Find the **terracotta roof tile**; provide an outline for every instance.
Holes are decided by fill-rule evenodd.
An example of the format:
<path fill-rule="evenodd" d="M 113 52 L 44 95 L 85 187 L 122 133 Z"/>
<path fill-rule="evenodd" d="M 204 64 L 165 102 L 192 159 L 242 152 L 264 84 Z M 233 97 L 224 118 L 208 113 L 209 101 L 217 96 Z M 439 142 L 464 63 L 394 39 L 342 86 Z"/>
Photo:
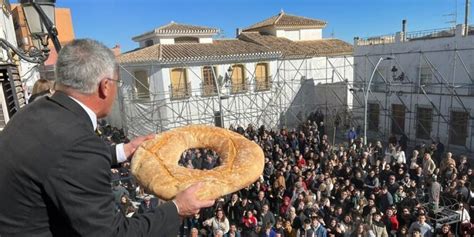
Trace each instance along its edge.
<path fill-rule="evenodd" d="M 257 44 L 236 39 L 216 40 L 212 43 L 206 44 L 189 44 L 191 43 L 160 45 L 159 44 L 144 48 L 134 50 L 123 54 L 118 57 L 119 63 L 133 63 L 156 62 L 165 62 L 185 60 L 185 61 L 198 60 L 205 60 L 211 58 L 219 58 L 258 55 L 263 56 L 280 55 L 279 51 L 270 49 Z"/>
<path fill-rule="evenodd" d="M 151 31 L 149 31 L 139 35 L 132 38 L 134 40 L 138 39 L 141 37 L 152 34 L 186 34 L 205 33 L 214 34 L 219 32 L 219 30 L 215 28 L 191 25 L 186 24 L 182 24 L 174 22 L 170 22 L 169 24 L 158 27 Z"/>
<path fill-rule="evenodd" d="M 218 29 L 207 27 L 184 24 L 181 24 L 173 22 L 172 22 L 168 24 L 155 29 L 155 32 L 159 33 L 178 32 L 214 32 L 214 33 L 218 32 Z"/>
<path fill-rule="evenodd" d="M 244 31 L 252 31 L 256 29 L 268 26 L 285 27 L 314 27 L 321 28 L 325 27 L 327 23 L 323 21 L 315 19 L 292 15 L 283 12 L 279 13 L 279 14 L 257 23 L 243 30 Z"/>
<path fill-rule="evenodd" d="M 270 35 L 265 35 L 258 32 L 244 32 L 239 35 L 239 39 L 261 45 L 273 50 L 278 50 L 282 52 L 283 57 L 288 58 L 303 57 L 326 56 L 342 55 L 347 54 L 353 54 L 353 46 L 341 40 L 335 39 L 307 40 L 309 41 L 292 41 L 285 38 L 281 38 Z"/>

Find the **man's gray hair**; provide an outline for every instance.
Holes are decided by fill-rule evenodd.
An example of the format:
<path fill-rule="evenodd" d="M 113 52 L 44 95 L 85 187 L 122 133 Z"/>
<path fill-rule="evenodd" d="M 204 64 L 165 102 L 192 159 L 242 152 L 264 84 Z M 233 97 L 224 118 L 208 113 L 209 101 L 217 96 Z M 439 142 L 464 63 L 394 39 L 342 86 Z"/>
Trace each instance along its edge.
<path fill-rule="evenodd" d="M 56 82 L 61 85 L 71 88 L 83 94 L 91 94 L 96 90 L 100 80 L 106 77 L 113 78 L 116 66 L 116 60 L 112 51 L 103 44 L 97 41 L 89 39 L 75 39 L 60 50 L 56 66 Z"/>

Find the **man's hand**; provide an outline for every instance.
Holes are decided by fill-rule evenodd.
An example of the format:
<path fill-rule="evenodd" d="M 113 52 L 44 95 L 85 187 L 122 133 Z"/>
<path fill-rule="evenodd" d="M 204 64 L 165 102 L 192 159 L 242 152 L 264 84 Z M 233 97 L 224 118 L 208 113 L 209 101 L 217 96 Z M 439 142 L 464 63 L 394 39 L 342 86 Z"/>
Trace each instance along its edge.
<path fill-rule="evenodd" d="M 155 134 L 151 134 L 144 136 L 140 136 L 133 139 L 128 143 L 126 144 L 124 144 L 124 150 L 125 154 L 128 159 L 133 155 L 136 150 L 143 142 L 147 140 L 152 139 L 155 137 Z"/>
<path fill-rule="evenodd" d="M 178 209 L 178 214 L 183 217 L 190 216 L 198 213 L 201 208 L 205 208 L 214 205 L 215 200 L 199 200 L 196 195 L 197 191 L 203 187 L 202 183 L 194 184 L 185 190 L 177 194 L 177 195 L 173 201 L 176 205 Z"/>

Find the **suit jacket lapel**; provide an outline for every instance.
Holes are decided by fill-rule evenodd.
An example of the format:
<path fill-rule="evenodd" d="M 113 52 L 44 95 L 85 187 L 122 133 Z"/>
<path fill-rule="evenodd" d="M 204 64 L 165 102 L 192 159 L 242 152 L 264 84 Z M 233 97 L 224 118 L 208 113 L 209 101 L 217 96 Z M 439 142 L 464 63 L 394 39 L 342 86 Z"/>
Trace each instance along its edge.
<path fill-rule="evenodd" d="M 90 120 L 91 120 L 89 116 L 85 110 L 76 102 L 69 97 L 69 96 L 64 93 L 60 91 L 56 91 L 51 97 L 47 98 L 48 99 L 58 104 L 68 110 L 76 114 L 79 119 L 85 122 L 90 129 L 90 132 L 94 130 L 93 126 Z"/>

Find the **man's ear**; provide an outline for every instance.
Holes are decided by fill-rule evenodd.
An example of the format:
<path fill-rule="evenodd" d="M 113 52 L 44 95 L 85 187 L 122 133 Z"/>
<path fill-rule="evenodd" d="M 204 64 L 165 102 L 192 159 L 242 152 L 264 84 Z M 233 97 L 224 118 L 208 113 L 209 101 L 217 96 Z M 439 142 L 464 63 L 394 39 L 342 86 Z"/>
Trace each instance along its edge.
<path fill-rule="evenodd" d="M 109 92 L 112 85 L 111 86 L 111 81 L 106 79 L 107 78 L 103 78 L 99 83 L 98 90 L 98 94 L 101 99 L 102 99 L 106 98 L 109 94 L 111 92 Z"/>

